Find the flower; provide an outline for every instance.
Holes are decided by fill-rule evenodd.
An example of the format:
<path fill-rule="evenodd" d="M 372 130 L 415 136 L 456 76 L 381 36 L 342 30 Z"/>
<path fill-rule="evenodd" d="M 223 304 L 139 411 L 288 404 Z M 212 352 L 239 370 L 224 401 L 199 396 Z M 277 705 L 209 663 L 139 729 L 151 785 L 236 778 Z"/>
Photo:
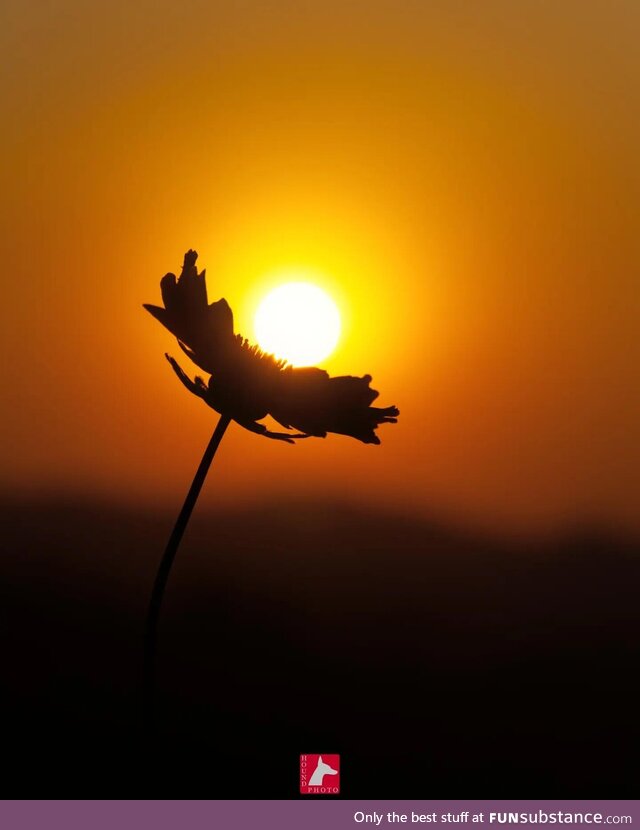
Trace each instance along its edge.
<path fill-rule="evenodd" d="M 201 398 L 211 407 L 249 430 L 270 438 L 292 442 L 298 438 L 325 437 L 330 432 L 350 436 L 365 443 L 380 444 L 375 431 L 381 423 L 395 423 L 400 412 L 395 406 L 380 408 L 370 406 L 379 393 L 370 388 L 371 375 L 330 377 L 326 371 L 315 367 L 293 367 L 262 351 L 233 330 L 233 312 L 224 298 L 208 304 L 205 270 L 199 273 L 196 267 L 197 253 L 190 249 L 185 255 L 180 278 L 169 272 L 160 282 L 164 307 L 146 304 L 145 308 L 176 337 L 181 348 L 196 365 L 212 376 L 207 384 L 200 376 L 191 380 L 172 357 L 166 355 L 177 376 L 189 391 Z M 270 432 L 259 420 L 271 416 L 287 430 L 295 429 L 297 433 Z"/>

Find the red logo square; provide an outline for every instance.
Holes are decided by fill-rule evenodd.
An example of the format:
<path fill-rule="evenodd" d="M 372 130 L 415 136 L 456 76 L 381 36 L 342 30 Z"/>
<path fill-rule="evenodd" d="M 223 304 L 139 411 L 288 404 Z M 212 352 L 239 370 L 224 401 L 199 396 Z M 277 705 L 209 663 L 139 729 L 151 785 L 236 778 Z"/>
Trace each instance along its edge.
<path fill-rule="evenodd" d="M 306 754 L 300 756 L 300 794 L 338 795 L 340 791 L 340 755 L 336 754 Z"/>

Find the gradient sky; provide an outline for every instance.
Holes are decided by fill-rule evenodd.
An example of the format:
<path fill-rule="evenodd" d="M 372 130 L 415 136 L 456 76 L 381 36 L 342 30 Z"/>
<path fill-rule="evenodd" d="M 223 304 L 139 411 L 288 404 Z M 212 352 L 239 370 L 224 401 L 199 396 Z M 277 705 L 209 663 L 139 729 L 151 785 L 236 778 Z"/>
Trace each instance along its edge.
<path fill-rule="evenodd" d="M 639 273 L 640 9 L 636 1 L 614 2 L 396 2 L 314 2 L 118 0 L 6 1 L 2 4 L 1 155 L 4 390 L 0 486 L 12 492 L 81 492 L 138 503 L 179 504 L 214 424 L 213 413 L 179 387 L 162 355 L 180 350 L 140 304 L 159 301 L 159 279 L 193 246 L 207 268 L 210 299 L 225 295 L 234 310 L 237 330 L 251 337 L 255 304 L 283 270 L 312 271 L 340 304 L 345 320 L 344 341 L 324 366 L 333 373 L 372 374 L 382 405 L 398 404 L 401 423 L 381 429 L 381 448 L 335 436 L 290 447 L 233 428 L 225 439 L 206 490 L 207 503 L 319 494 L 459 519 L 501 528 L 540 528 L 584 519 L 640 527 Z"/>

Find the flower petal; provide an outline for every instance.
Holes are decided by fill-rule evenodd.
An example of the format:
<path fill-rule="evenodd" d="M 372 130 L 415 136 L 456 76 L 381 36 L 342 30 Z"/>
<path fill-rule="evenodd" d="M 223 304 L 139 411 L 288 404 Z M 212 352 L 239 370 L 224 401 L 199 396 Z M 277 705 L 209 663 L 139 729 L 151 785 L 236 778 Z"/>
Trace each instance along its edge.
<path fill-rule="evenodd" d="M 168 309 L 171 307 L 175 300 L 177 287 L 176 276 L 172 273 L 167 273 L 162 279 L 160 283 L 161 293 L 164 306 Z"/>

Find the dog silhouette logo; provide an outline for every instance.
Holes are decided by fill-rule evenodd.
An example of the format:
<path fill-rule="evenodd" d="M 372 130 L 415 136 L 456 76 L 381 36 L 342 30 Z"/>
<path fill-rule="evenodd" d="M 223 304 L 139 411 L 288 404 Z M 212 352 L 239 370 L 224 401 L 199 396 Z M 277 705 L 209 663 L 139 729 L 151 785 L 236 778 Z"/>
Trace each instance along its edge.
<path fill-rule="evenodd" d="M 300 756 L 300 793 L 305 794 L 335 795 L 340 792 L 340 756 L 336 754 L 315 755 L 309 754 Z"/>

